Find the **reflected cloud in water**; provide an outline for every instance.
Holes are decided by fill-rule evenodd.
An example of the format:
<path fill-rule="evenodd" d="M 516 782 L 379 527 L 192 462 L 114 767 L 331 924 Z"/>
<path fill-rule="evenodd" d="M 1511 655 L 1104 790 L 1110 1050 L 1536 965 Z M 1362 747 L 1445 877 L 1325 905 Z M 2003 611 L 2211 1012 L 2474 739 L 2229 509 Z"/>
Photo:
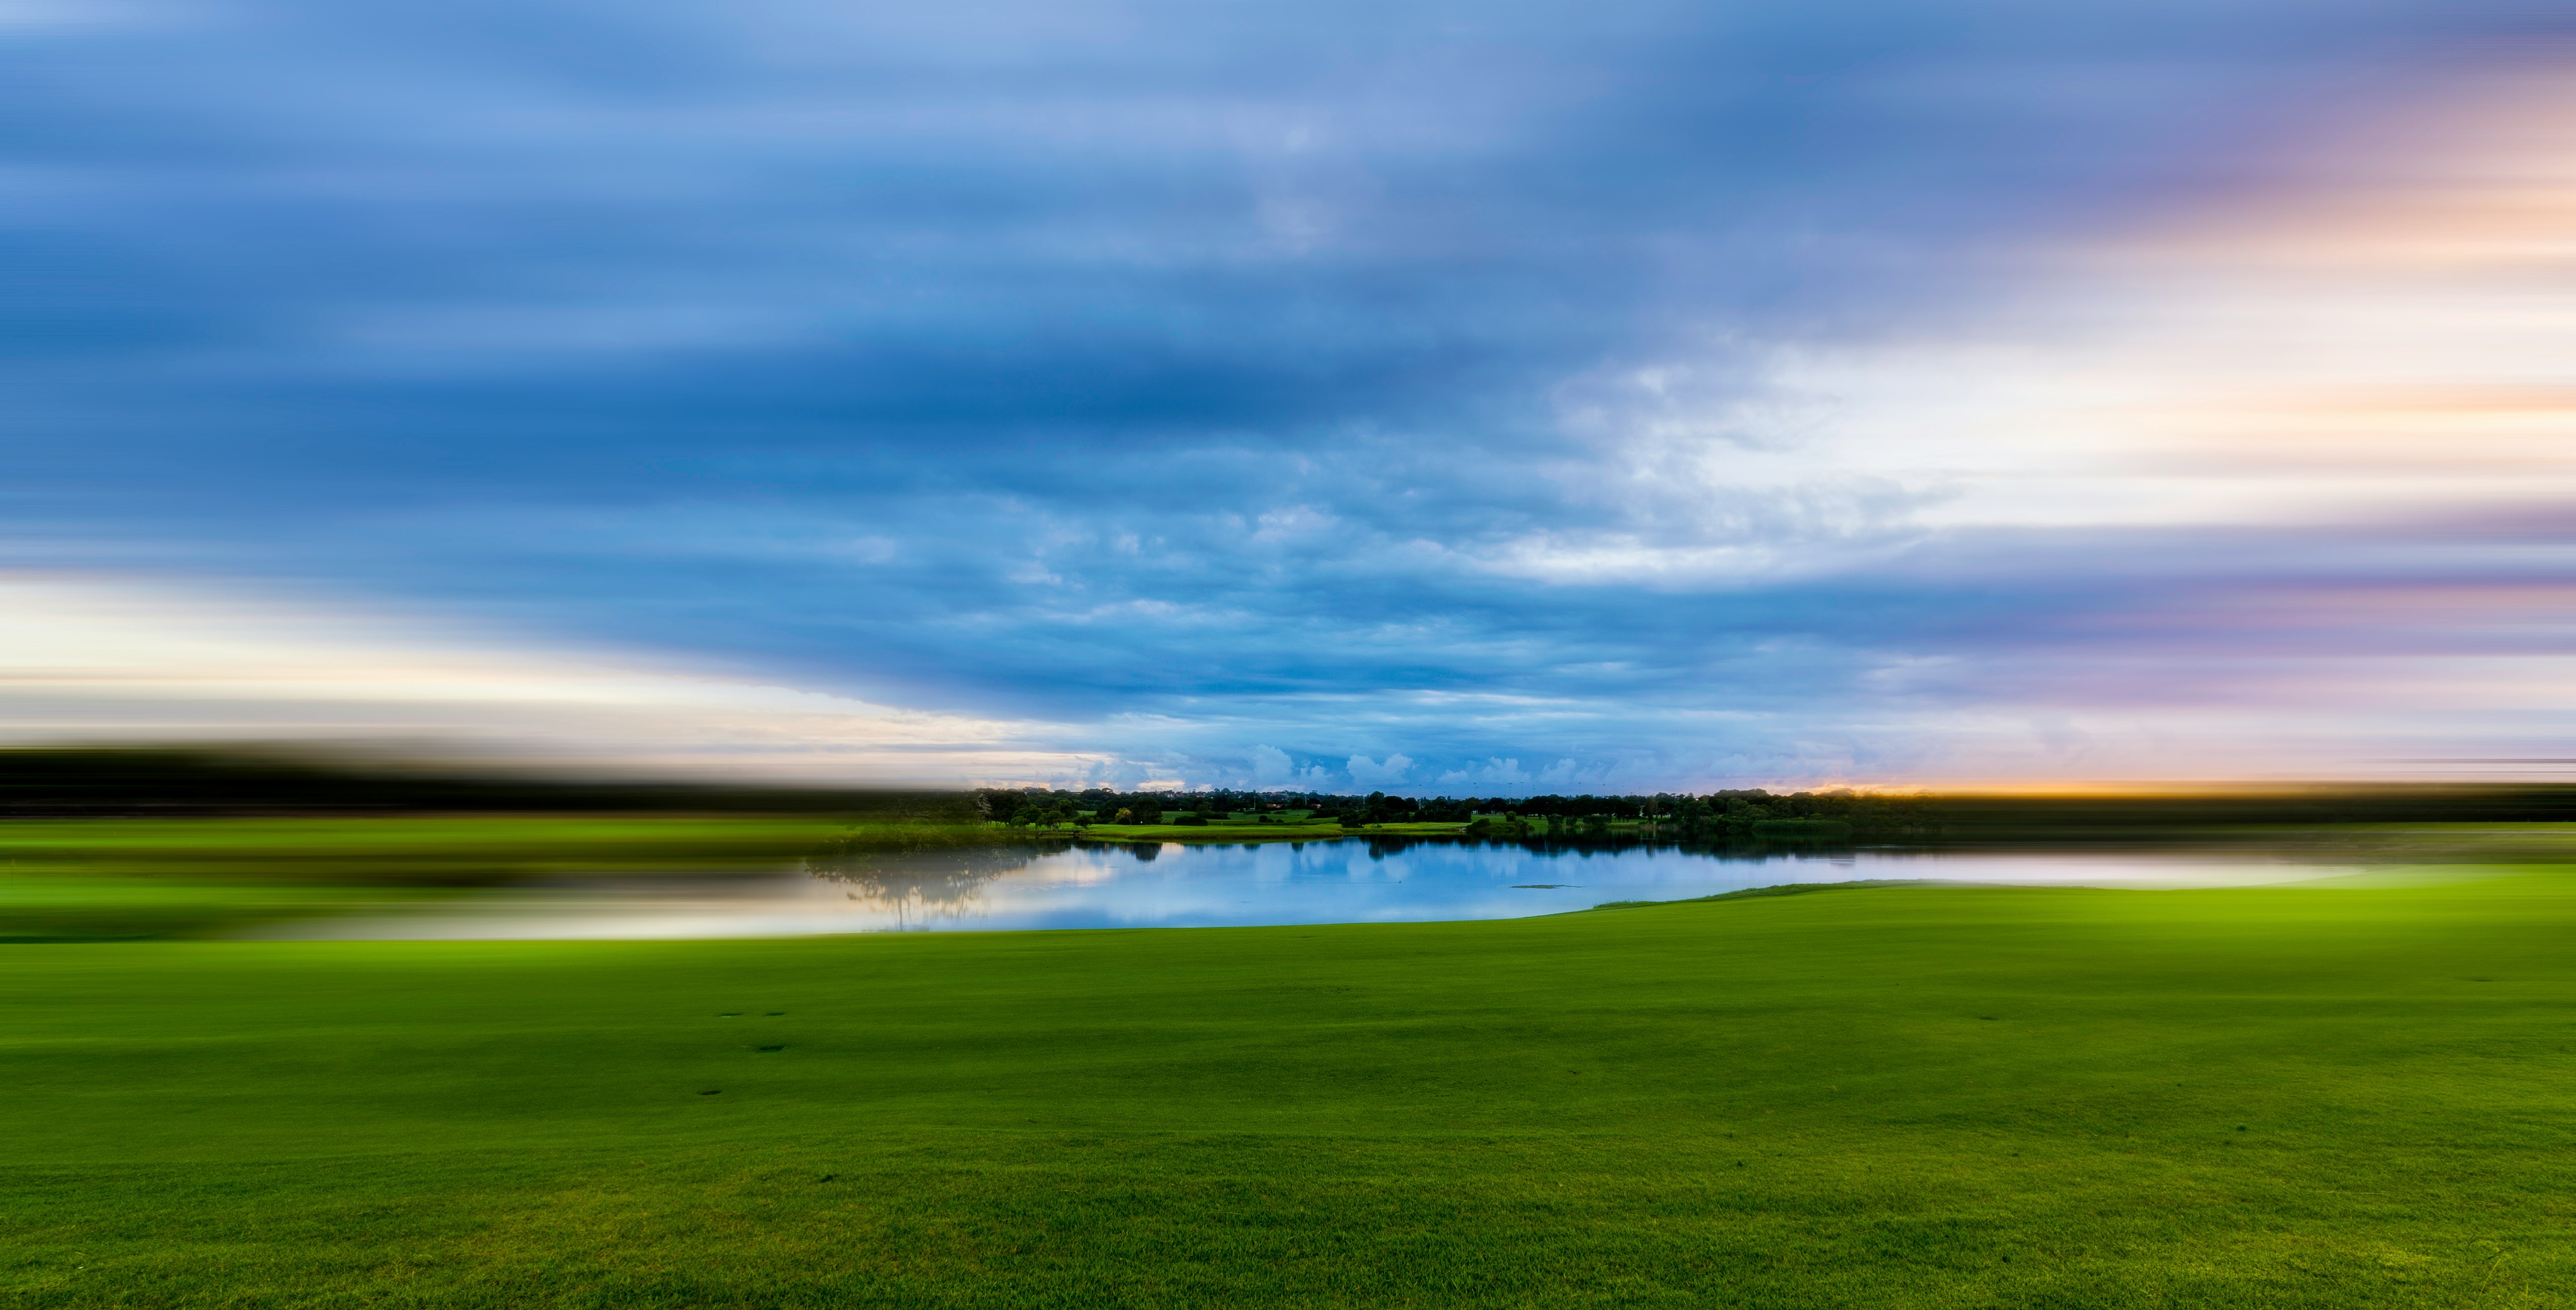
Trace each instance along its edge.
<path fill-rule="evenodd" d="M 2185 887 L 2304 881 L 2353 870 L 2258 857 L 2135 853 L 1712 852 L 1664 846 L 1591 847 L 1347 839 L 1312 842 L 1227 845 L 1100 843 L 825 853 L 770 878 L 723 881 L 632 879 L 523 891 L 422 915 L 309 922 L 270 929 L 268 935 L 355 938 L 644 938 L 777 936 L 900 931 L 1158 927 L 1492 919 L 1563 913 L 1617 901 L 1684 899 L 1766 886 L 1878 879 L 2107 886 Z"/>

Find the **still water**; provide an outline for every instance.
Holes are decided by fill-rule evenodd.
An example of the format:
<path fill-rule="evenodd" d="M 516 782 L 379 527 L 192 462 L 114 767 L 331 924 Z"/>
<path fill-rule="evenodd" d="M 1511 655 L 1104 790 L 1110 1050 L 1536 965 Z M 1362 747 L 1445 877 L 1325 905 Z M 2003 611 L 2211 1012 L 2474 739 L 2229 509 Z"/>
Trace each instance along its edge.
<path fill-rule="evenodd" d="M 2353 870 L 2254 859 L 2141 854 L 1989 854 L 1882 852 L 1720 854 L 1669 847 L 1540 850 L 1515 844 L 1349 840 L 1228 845 L 1133 844 L 974 849 L 850 859 L 755 877 L 586 879 L 527 889 L 409 915 L 310 921 L 269 930 L 271 935 L 353 938 L 648 938 L 772 936 L 892 931 L 1003 930 L 1489 919 L 1562 913 L 1622 900 L 1673 900 L 1774 885 L 1876 879 L 2143 887 L 2212 886 L 2311 880 Z"/>

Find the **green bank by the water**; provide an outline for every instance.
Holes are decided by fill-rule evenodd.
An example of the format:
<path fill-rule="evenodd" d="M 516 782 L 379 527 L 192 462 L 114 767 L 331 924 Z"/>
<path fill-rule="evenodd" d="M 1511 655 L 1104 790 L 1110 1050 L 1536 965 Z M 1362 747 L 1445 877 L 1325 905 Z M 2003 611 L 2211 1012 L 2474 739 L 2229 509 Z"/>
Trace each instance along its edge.
<path fill-rule="evenodd" d="M 261 922 L 433 903 L 462 889 L 568 874 L 724 871 L 786 865 L 831 843 L 896 842 L 928 831 L 946 840 L 991 840 L 986 830 L 850 823 L 832 817 L 747 815 L 424 815 L 347 817 L 306 816 L 8 820 L 0 823 L 0 943 L 216 935 Z"/>
<path fill-rule="evenodd" d="M 573 945 L 146 943 L 19 946 L 0 951 L 0 1079 L 9 1104 L 0 1277 L 7 1305 L 686 1306 L 1021 1305 L 2534 1306 L 2566 1304 L 2576 1269 L 2576 877 L 2548 869 L 2418 886 L 2159 892 L 1871 887 L 1480 923 Z"/>
<path fill-rule="evenodd" d="M 472 889 L 596 875 L 724 875 L 973 848 L 1060 850 L 1078 840 L 1136 843 L 1236 844 L 1455 836 L 1459 823 L 1378 824 L 1355 830 L 1294 814 L 1283 820 L 1223 819 L 1200 825 L 1101 825 L 1039 829 L 990 823 L 891 821 L 868 815 L 738 814 L 487 814 L 13 819 L 0 823 L 0 943 L 225 936 L 258 924 L 338 914 L 397 911 L 435 905 Z"/>

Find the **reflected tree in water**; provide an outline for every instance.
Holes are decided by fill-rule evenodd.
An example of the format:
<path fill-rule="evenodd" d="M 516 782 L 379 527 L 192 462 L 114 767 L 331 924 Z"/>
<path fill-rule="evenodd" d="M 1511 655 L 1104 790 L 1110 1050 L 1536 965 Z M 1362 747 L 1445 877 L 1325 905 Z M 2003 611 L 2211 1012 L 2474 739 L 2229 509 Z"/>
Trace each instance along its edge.
<path fill-rule="evenodd" d="M 899 927 L 913 927 L 933 920 L 963 917 L 979 902 L 982 888 L 998 877 L 1026 868 L 1041 850 L 996 846 L 914 849 L 858 848 L 847 844 L 806 857 L 804 868 L 811 876 L 848 886 L 850 899 L 893 914 Z"/>

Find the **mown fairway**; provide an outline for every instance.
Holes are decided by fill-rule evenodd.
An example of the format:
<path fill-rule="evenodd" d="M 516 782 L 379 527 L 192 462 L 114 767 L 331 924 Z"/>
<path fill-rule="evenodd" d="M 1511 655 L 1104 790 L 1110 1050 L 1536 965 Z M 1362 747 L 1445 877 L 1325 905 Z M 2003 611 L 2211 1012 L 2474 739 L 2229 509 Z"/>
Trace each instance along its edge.
<path fill-rule="evenodd" d="M 0 1279 L 9 1305 L 1673 1305 L 2565 1305 L 2576 1285 L 2576 877 L 2543 871 L 2419 888 L 2189 892 L 1865 888 L 1486 923 L 597 945 L 147 943 L 15 946 L 0 952 L 7 1124 Z"/>

